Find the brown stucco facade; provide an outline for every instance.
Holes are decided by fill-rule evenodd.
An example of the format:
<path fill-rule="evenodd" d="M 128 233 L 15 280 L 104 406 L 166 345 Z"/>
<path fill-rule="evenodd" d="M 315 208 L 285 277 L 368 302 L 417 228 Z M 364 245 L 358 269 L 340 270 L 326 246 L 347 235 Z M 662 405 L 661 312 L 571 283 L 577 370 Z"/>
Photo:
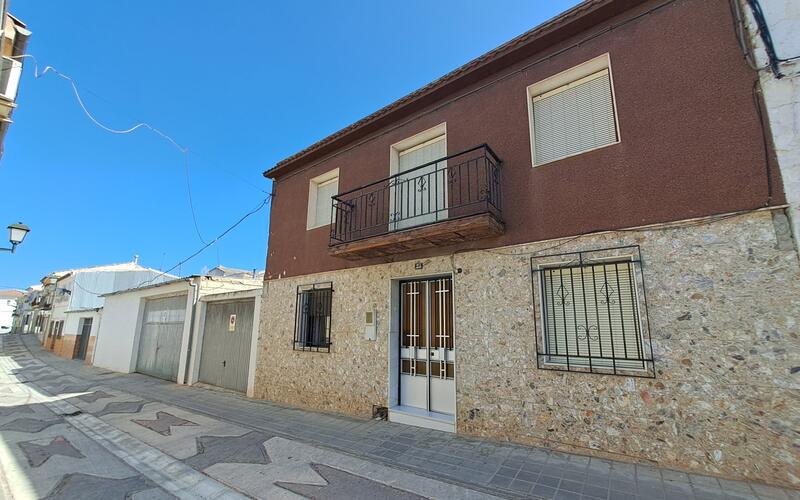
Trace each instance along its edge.
<path fill-rule="evenodd" d="M 284 176 L 282 169 L 271 173 L 275 180 L 267 264 L 267 277 L 290 276 L 363 265 L 328 256 L 329 226 L 306 231 L 308 180 L 338 167 L 340 192 L 389 176 L 389 145 L 445 122 L 449 155 L 487 142 L 503 161 L 503 217 L 507 231 L 500 237 L 449 248 L 439 248 L 406 255 L 407 259 L 447 253 L 464 248 L 486 248 L 781 204 L 783 200 L 779 174 L 765 149 L 761 126 L 753 100 L 754 72 L 746 65 L 737 44 L 727 2 L 678 0 L 668 5 L 549 59 L 541 59 L 567 48 L 591 33 L 592 29 L 544 49 L 513 66 L 486 77 L 432 105 L 421 107 L 410 117 L 392 123 L 369 136 L 307 163 L 299 159 Z M 618 144 L 532 168 L 526 87 L 606 52 L 610 56 L 620 135 Z M 622 23 L 656 6 L 659 2 L 648 2 L 608 20 L 607 24 Z"/>
<path fill-rule="evenodd" d="M 376 407 L 400 408 L 398 386 L 400 284 L 409 280 L 443 276 L 452 281 L 455 352 L 453 432 L 545 446 L 571 452 L 798 487 L 800 461 L 791 430 L 798 427 L 797 377 L 800 269 L 783 208 L 784 195 L 772 148 L 754 100 L 756 75 L 742 59 L 727 1 L 681 0 L 666 1 L 586 1 L 579 7 L 288 159 L 264 173 L 275 181 L 256 370 L 255 396 L 286 404 L 368 417 Z M 448 155 L 487 143 L 502 161 L 502 235 L 373 258 L 349 260 L 330 254 L 330 226 L 306 230 L 310 180 L 338 168 L 339 194 L 389 176 L 391 145 L 445 123 Z M 541 369 L 543 290 L 532 258 L 559 252 L 592 252 L 621 246 L 641 249 L 637 291 L 646 294 L 647 341 L 654 368 L 648 376 Z M 527 87 L 606 53 L 610 60 L 620 142 L 538 166 L 532 166 Z M 295 351 L 299 288 L 314 283 L 331 283 L 330 352 Z M 364 317 L 375 313 L 376 337 L 365 336 Z"/>

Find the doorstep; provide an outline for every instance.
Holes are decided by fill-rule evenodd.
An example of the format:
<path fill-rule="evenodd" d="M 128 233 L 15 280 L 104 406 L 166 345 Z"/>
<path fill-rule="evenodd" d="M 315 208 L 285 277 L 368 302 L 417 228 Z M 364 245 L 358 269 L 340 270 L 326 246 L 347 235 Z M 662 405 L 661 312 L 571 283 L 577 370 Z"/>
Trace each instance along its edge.
<path fill-rule="evenodd" d="M 455 433 L 455 416 L 447 414 L 432 412 L 413 407 L 400 405 L 389 408 L 388 413 L 388 420 L 392 422 L 448 432 Z"/>

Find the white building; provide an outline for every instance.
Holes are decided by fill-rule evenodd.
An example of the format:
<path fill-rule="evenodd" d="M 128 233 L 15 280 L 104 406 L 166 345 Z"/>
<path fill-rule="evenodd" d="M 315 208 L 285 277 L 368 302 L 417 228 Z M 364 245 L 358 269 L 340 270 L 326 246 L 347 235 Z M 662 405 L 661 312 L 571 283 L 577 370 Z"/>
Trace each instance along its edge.
<path fill-rule="evenodd" d="M 148 286 L 114 292 L 106 295 L 102 321 L 97 338 L 93 362 L 95 366 L 125 373 L 138 372 L 183 384 L 205 383 L 252 395 L 254 385 L 256 344 L 258 337 L 258 322 L 263 282 L 259 279 L 230 278 L 215 276 L 191 276 Z"/>
<path fill-rule="evenodd" d="M 60 356 L 70 359 L 83 359 L 90 363 L 99 326 L 102 320 L 102 310 L 104 302 L 104 294 L 149 283 L 158 283 L 175 277 L 159 271 L 141 266 L 135 261 L 125 263 L 91 267 L 54 272 L 43 279 L 43 283 L 53 287 L 52 309 L 43 340 L 43 346 Z"/>
<path fill-rule="evenodd" d="M 741 23 L 747 30 L 739 30 L 745 56 L 750 64 L 759 69 L 759 89 L 766 107 L 763 119 L 768 120 L 777 158 L 781 171 L 786 198 L 790 206 L 791 227 L 797 244 L 800 234 L 800 3 L 796 0 L 738 0 L 732 4 L 738 6 Z"/>
<path fill-rule="evenodd" d="M 14 324 L 15 311 L 17 307 L 17 300 L 23 296 L 23 293 L 17 290 L 0 290 L 0 334 L 10 333 Z"/>

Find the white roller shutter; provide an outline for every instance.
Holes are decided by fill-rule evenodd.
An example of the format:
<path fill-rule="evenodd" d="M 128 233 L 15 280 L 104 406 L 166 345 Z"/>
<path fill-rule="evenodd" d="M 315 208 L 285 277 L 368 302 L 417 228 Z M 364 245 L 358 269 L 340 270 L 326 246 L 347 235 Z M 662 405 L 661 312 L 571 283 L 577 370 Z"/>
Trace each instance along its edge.
<path fill-rule="evenodd" d="M 315 211 L 315 226 L 327 225 L 331 222 L 332 212 L 332 197 L 338 194 L 338 177 L 324 182 L 317 185 L 317 193 Z"/>
<path fill-rule="evenodd" d="M 535 164 L 538 165 L 617 142 L 617 130 L 611 84 L 608 69 L 598 72 L 553 90 L 533 97 L 533 125 Z"/>
<path fill-rule="evenodd" d="M 546 348 L 552 362 L 566 362 L 566 357 L 570 356 L 570 365 L 588 365 L 590 357 L 594 366 L 608 366 L 640 368 L 643 354 L 633 267 L 628 261 L 582 267 L 556 268 L 542 269 L 542 300 Z"/>

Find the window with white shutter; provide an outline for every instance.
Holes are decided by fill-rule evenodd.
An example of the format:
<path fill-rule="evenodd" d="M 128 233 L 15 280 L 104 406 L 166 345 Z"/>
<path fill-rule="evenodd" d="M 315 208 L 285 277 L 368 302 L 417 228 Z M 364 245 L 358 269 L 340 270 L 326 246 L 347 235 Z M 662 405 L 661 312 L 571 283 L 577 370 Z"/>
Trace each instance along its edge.
<path fill-rule="evenodd" d="M 310 180 L 309 187 L 308 214 L 307 221 L 307 229 L 313 229 L 331 224 L 332 210 L 332 197 L 338 194 L 338 168 Z"/>
<path fill-rule="evenodd" d="M 614 96 L 608 56 L 605 55 L 528 87 L 533 165 L 540 165 L 616 143 L 619 139 L 615 109 Z"/>
<path fill-rule="evenodd" d="M 637 265 L 640 261 L 629 256 L 623 258 L 607 256 L 592 258 L 587 253 L 567 254 L 568 259 L 556 264 L 550 263 L 533 268 L 537 301 L 535 318 L 539 328 L 537 346 L 540 368 L 547 368 L 608 373 L 633 374 L 639 370 L 654 376 L 652 354 L 646 322 L 646 312 L 643 308 L 644 297 L 641 279 Z"/>

